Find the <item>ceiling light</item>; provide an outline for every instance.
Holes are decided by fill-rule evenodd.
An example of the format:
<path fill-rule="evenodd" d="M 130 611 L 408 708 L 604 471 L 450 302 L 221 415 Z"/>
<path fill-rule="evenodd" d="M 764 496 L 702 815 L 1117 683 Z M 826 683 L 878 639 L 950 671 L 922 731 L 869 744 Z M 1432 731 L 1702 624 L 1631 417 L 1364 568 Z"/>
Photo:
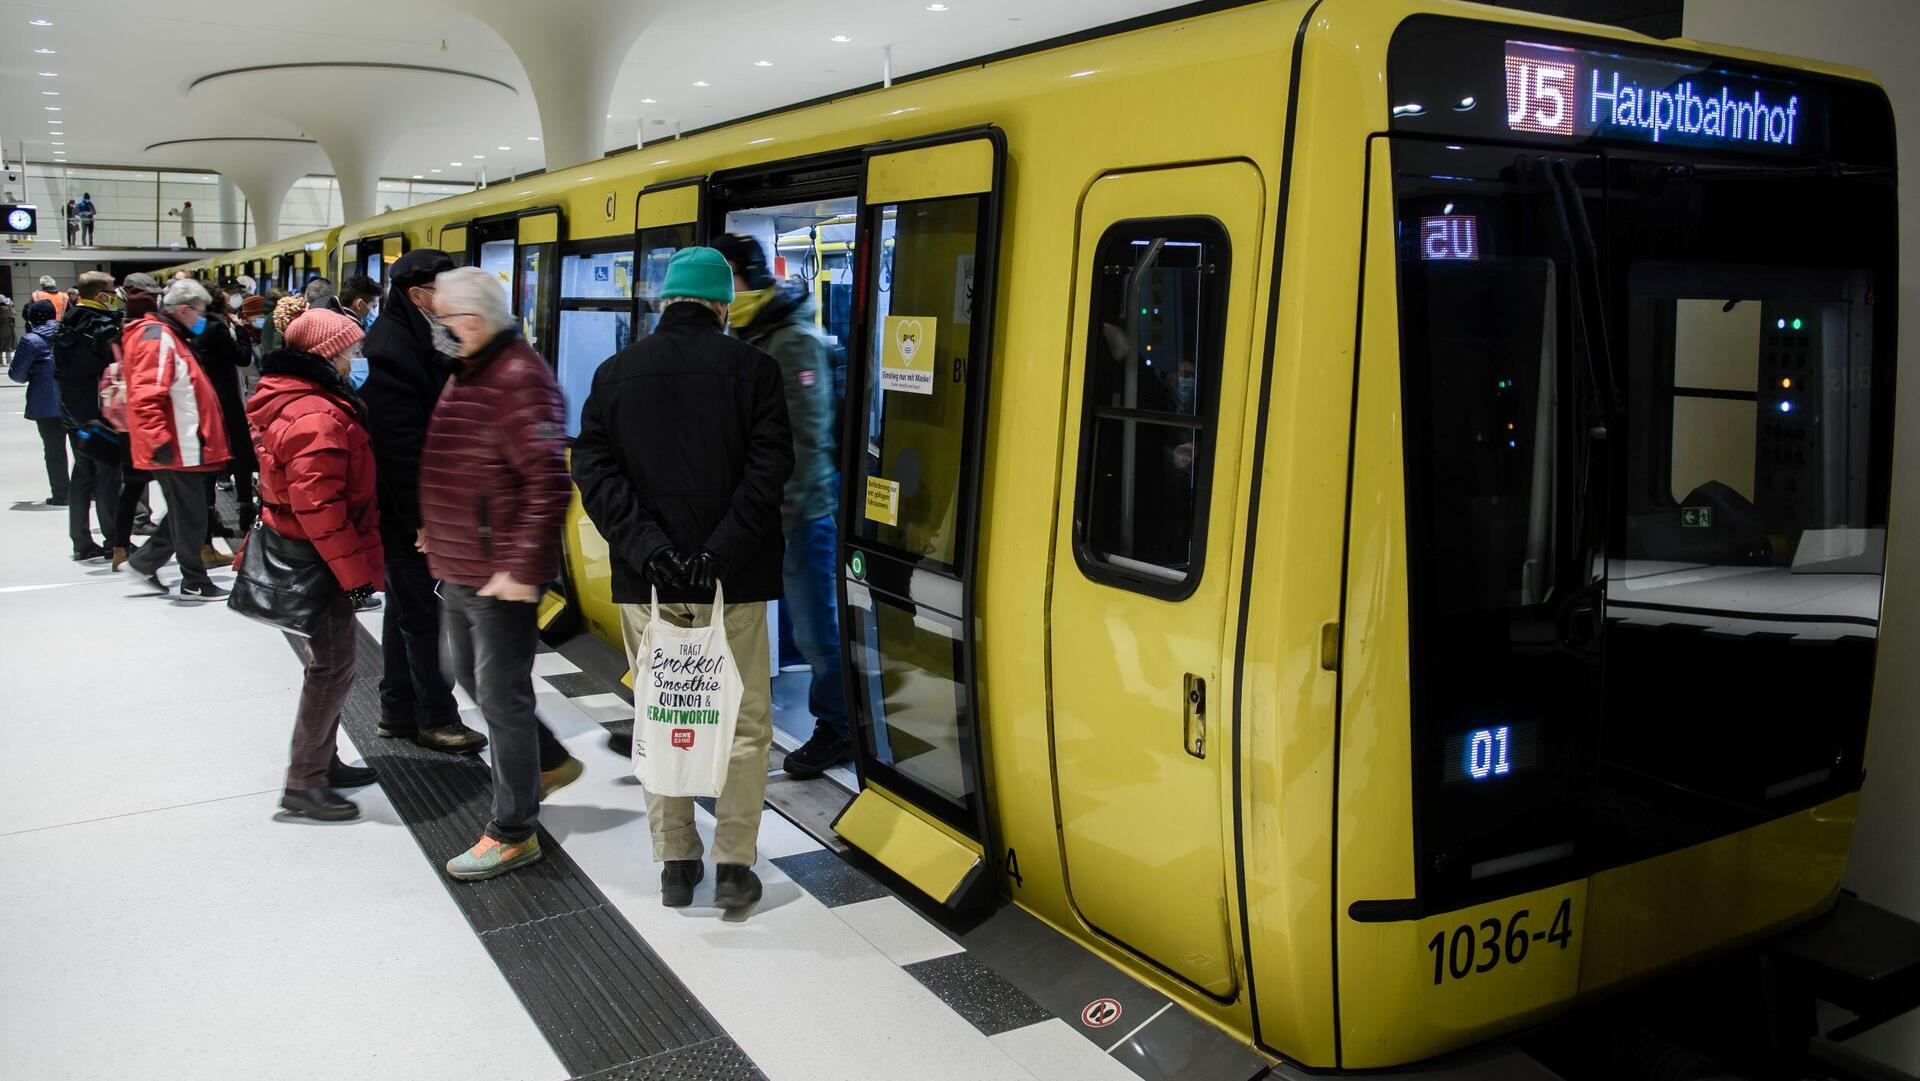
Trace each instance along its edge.
<path fill-rule="evenodd" d="M 702 88 L 710 86 L 709 82 L 704 80 L 694 81 L 692 85 L 696 87 L 702 87 Z"/>
<path fill-rule="evenodd" d="M 60 92 L 56 91 L 43 91 L 39 92 L 44 96 L 59 96 Z"/>
<path fill-rule="evenodd" d="M 30 21 L 29 25 L 37 27 L 49 27 L 53 25 L 51 21 L 43 19 L 35 19 Z"/>
<path fill-rule="evenodd" d="M 755 66 L 764 68 L 774 66 L 772 61 L 763 59 L 755 62 Z"/>
<path fill-rule="evenodd" d="M 443 171 L 438 168 L 430 168 L 430 173 L 440 173 Z"/>
<path fill-rule="evenodd" d="M 42 71 L 37 74 L 43 77 L 58 77 L 59 73 L 50 71 Z"/>
<path fill-rule="evenodd" d="M 56 146 L 62 146 L 67 145 L 62 141 L 56 141 L 51 143 L 51 145 Z"/>
<path fill-rule="evenodd" d="M 612 119 L 614 114 L 609 113 L 604 115 L 606 119 Z"/>
<path fill-rule="evenodd" d="M 934 3 L 926 5 L 926 10 L 932 12 L 944 12 L 950 9 L 947 4 L 939 3 Z"/>
<path fill-rule="evenodd" d="M 452 161 L 448 164 L 453 167 L 463 167 L 465 163 L 461 161 Z"/>
<path fill-rule="evenodd" d="M 61 107 L 57 106 L 48 106 L 43 108 L 47 111 L 54 112 L 61 111 Z"/>
<path fill-rule="evenodd" d="M 512 148 L 507 145 L 500 145 L 496 147 L 497 150 L 506 151 L 510 150 Z"/>
<path fill-rule="evenodd" d="M 656 99 L 650 97 L 641 99 L 641 104 L 657 104 L 657 99 Z"/>
<path fill-rule="evenodd" d="M 527 136 L 526 141 L 540 142 L 540 137 L 538 136 Z"/>
<path fill-rule="evenodd" d="M 41 47 L 34 50 L 35 54 L 52 55 L 56 53 L 56 49 Z"/>
<path fill-rule="evenodd" d="M 422 174 L 412 174 L 410 179 L 419 180 L 424 178 Z"/>
<path fill-rule="evenodd" d="M 477 160 L 484 160 L 486 155 L 482 154 L 471 154 L 470 157 Z"/>
<path fill-rule="evenodd" d="M 830 41 L 834 43 L 847 43 L 851 41 L 850 37 L 843 34 L 831 36 Z"/>
<path fill-rule="evenodd" d="M 210 182 L 214 180 L 214 177 L 210 176 L 204 176 L 201 178 L 203 182 Z"/>

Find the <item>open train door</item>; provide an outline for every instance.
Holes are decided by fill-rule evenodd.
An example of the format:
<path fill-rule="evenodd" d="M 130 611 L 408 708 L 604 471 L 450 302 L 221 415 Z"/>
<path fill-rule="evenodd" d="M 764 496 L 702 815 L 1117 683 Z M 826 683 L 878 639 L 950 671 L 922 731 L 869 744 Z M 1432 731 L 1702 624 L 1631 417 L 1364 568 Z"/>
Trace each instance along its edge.
<path fill-rule="evenodd" d="M 867 148 L 858 232 L 854 355 L 850 359 L 840 515 L 843 644 L 861 792 L 833 824 L 838 833 L 938 901 L 959 908 L 993 897 L 983 746 L 976 688 L 975 638 L 981 626 L 973 604 L 999 213 L 1006 146 L 998 130 L 985 128 Z"/>

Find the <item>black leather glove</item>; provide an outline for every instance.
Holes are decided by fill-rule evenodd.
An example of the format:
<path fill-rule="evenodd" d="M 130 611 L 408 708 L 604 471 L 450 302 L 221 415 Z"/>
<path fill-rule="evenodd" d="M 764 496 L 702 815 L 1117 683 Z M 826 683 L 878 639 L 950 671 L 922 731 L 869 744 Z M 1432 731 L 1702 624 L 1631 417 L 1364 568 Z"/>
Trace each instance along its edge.
<path fill-rule="evenodd" d="M 649 557 L 644 569 L 649 580 L 654 587 L 674 590 L 687 588 L 688 562 L 670 544 L 659 548 Z"/>
<path fill-rule="evenodd" d="M 369 603 L 372 599 L 375 591 L 370 583 L 344 591 L 345 598 L 357 608 Z"/>
<path fill-rule="evenodd" d="M 702 590 L 711 590 L 715 588 L 716 583 L 724 577 L 724 565 L 719 557 L 712 552 L 703 550 L 689 562 L 687 573 L 687 585 Z"/>

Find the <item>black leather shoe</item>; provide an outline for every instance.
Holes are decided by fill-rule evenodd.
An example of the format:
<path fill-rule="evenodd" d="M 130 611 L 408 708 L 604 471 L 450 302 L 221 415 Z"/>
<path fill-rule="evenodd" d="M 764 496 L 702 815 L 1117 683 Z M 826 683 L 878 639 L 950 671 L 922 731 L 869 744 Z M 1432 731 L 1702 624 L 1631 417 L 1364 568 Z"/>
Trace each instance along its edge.
<path fill-rule="evenodd" d="M 415 744 L 425 748 L 459 754 L 475 753 L 487 745 L 487 737 L 457 722 L 451 725 L 417 730 L 413 737 Z"/>
<path fill-rule="evenodd" d="M 324 821 L 342 821 L 357 818 L 361 812 L 356 804 L 346 799 L 329 787 L 306 789 L 288 789 L 283 792 L 281 807 L 290 813 Z"/>
<path fill-rule="evenodd" d="M 348 765 L 336 757 L 330 766 L 328 772 L 328 786 L 335 788 L 352 788 L 373 784 L 378 778 L 377 770 L 371 767 Z"/>
<path fill-rule="evenodd" d="M 726 910 L 734 910 L 746 908 L 758 902 L 762 896 L 762 885 L 756 874 L 748 866 L 722 863 L 716 865 L 716 884 L 714 894 L 714 906 Z"/>
<path fill-rule="evenodd" d="M 808 779 L 820 776 L 825 770 L 852 761 L 852 748 L 850 742 L 823 724 L 817 726 L 813 735 L 805 744 L 786 755 L 783 761 L 783 769 L 792 779 Z"/>
<path fill-rule="evenodd" d="M 666 907 L 678 908 L 690 905 L 694 887 L 704 878 L 704 867 L 700 859 L 665 861 L 661 875 L 661 903 Z"/>
<path fill-rule="evenodd" d="M 98 545 L 89 545 L 74 551 L 72 558 L 75 562 L 84 562 L 107 559 L 110 553 L 104 548 Z"/>

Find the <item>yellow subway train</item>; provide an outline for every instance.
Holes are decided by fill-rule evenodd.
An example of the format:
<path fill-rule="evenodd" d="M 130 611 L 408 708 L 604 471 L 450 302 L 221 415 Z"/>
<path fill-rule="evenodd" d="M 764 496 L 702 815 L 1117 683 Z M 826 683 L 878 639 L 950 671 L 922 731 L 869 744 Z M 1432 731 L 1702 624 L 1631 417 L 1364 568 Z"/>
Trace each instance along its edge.
<path fill-rule="evenodd" d="M 1130 26 L 739 122 L 352 224 L 328 236 L 336 281 L 429 245 L 494 271 L 565 391 L 572 425 L 598 363 L 652 326 L 667 257 L 725 229 L 761 237 L 784 274 L 813 282 L 827 332 L 847 351 L 839 508 L 842 635 L 861 786 L 837 830 L 933 899 L 960 907 L 1009 899 L 1264 1053 L 1315 1068 L 1404 1064 L 1537 1023 L 1586 999 L 1808 920 L 1833 903 L 1851 842 L 1874 670 L 1892 461 L 1895 294 L 1893 120 L 1885 94 L 1862 72 L 1461 3 L 1269 0 Z M 576 504 L 568 526 L 565 595 L 591 633 L 618 644 L 605 545 Z"/>

